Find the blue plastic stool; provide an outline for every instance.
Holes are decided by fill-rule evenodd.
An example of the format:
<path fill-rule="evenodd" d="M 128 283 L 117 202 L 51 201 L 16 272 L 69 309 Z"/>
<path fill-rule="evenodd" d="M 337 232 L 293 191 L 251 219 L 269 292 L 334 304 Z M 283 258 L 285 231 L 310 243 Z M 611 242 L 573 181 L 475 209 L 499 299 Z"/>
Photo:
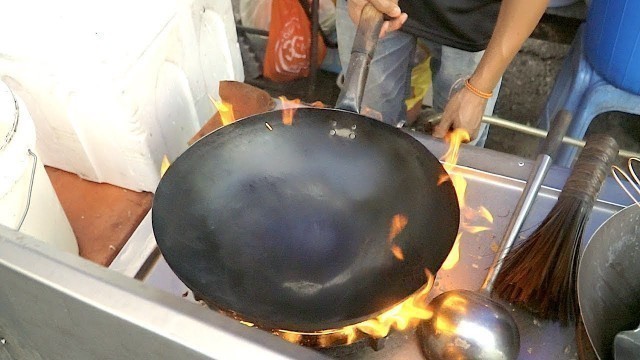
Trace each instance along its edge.
<path fill-rule="evenodd" d="M 549 129 L 550 121 L 560 109 L 565 109 L 573 113 L 573 119 L 566 136 L 582 139 L 584 136 L 591 121 L 598 115 L 605 112 L 616 111 L 640 115 L 640 96 L 618 88 L 601 77 L 588 62 L 584 54 L 584 25 L 582 25 L 577 33 L 569 53 L 564 61 L 548 99 L 544 110 L 539 121 L 539 127 Z M 562 145 L 556 157 L 555 163 L 565 167 L 570 167 L 577 150 L 574 146 Z M 640 69 L 628 69 L 634 72 L 640 71 Z"/>

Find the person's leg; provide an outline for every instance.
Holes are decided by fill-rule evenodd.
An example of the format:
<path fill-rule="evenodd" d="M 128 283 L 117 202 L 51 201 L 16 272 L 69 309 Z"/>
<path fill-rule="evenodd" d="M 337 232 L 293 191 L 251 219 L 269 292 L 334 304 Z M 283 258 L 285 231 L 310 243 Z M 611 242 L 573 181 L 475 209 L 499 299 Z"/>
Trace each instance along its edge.
<path fill-rule="evenodd" d="M 362 110 L 363 114 L 373 117 L 395 126 L 402 126 L 406 118 L 406 110 L 405 99 L 409 96 L 410 86 L 410 65 L 414 55 L 416 41 L 413 36 L 398 31 L 394 31 L 379 39 L 372 63 L 369 70 L 362 103 Z M 336 6 L 336 24 L 338 39 L 339 54 L 343 71 L 347 69 L 356 29 L 348 14 L 345 0 L 338 0 Z"/>
<path fill-rule="evenodd" d="M 432 57 L 431 64 L 432 69 L 433 97 L 433 107 L 435 111 L 439 112 L 443 111 L 448 101 L 454 86 L 460 79 L 464 79 L 468 77 L 472 74 L 485 51 L 475 52 L 470 52 L 438 44 L 427 40 L 425 42 L 429 48 Z M 488 133 L 488 125 L 483 123 L 481 125 L 478 137 L 469 144 L 484 147 Z M 492 115 L 494 109 L 501 83 L 501 80 L 493 91 L 493 95 L 488 101 L 485 110 L 485 115 Z"/>

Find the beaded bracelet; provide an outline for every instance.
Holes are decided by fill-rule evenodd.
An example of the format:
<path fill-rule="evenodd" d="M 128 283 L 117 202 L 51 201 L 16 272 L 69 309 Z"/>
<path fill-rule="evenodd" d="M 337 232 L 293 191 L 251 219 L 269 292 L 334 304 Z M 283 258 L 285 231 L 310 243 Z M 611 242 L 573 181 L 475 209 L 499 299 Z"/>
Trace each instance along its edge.
<path fill-rule="evenodd" d="M 479 97 L 483 98 L 484 99 L 488 99 L 492 97 L 493 93 L 494 92 L 484 92 L 478 89 L 472 85 L 469 81 L 469 79 L 465 79 L 465 87 L 473 93 Z"/>

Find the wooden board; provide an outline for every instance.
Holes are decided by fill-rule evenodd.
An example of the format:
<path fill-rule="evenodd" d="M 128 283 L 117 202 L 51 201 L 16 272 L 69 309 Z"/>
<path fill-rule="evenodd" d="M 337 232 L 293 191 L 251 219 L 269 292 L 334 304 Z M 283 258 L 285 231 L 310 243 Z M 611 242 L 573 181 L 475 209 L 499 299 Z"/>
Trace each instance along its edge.
<path fill-rule="evenodd" d="M 103 266 L 108 266 L 113 260 L 150 209 L 152 202 L 153 194 L 145 192 L 136 192 L 108 184 L 97 183 L 82 179 L 74 174 L 50 167 L 45 168 L 78 241 L 80 256 Z"/>

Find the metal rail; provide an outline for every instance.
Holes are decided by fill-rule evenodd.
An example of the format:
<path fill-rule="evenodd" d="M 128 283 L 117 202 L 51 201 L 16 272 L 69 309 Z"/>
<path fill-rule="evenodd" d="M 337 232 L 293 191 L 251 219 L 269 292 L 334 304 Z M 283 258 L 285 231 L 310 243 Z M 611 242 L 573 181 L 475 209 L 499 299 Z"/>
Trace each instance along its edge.
<path fill-rule="evenodd" d="M 519 132 L 525 134 L 541 138 L 545 138 L 547 135 L 547 131 L 497 117 L 493 116 L 484 115 L 481 122 L 488 124 Z M 586 141 L 566 136 L 562 140 L 563 143 L 574 146 L 581 147 L 581 148 L 585 146 L 585 142 Z M 621 149 L 619 152 L 619 156 L 626 158 L 640 157 L 640 153 L 635 152 L 628 150 Z M 438 124 L 443 114 L 436 114 L 431 116 L 426 121 L 431 124 Z"/>

